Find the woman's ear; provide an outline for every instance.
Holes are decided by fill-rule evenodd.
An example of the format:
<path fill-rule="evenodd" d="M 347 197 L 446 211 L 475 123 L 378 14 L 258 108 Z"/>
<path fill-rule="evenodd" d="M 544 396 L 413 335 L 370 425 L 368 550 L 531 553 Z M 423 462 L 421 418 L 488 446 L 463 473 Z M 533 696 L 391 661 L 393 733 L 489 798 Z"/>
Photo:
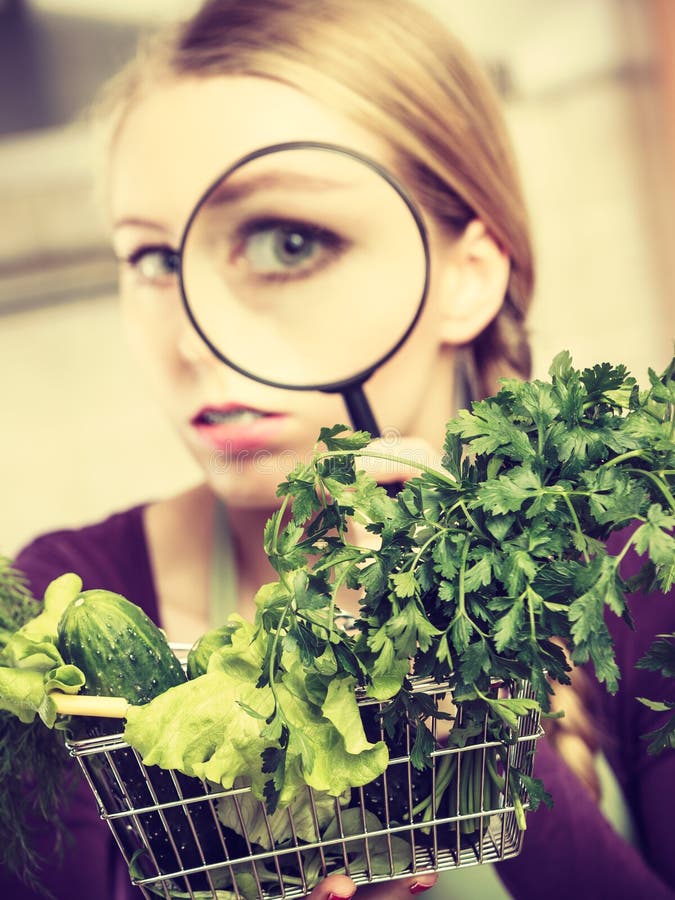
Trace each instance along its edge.
<path fill-rule="evenodd" d="M 510 273 L 510 260 L 480 220 L 474 218 L 456 242 L 447 258 L 441 261 L 440 268 L 439 287 L 442 319 L 441 336 L 443 343 L 457 345 L 468 343 L 481 333 L 497 314 L 504 301 Z"/>

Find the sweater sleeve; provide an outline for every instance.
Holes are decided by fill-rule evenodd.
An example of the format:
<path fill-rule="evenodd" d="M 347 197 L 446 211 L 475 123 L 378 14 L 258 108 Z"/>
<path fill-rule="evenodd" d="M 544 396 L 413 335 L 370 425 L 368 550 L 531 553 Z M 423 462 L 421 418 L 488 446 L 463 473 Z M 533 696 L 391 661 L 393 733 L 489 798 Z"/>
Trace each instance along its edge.
<path fill-rule="evenodd" d="M 675 678 L 665 678 L 659 673 L 636 667 L 639 661 L 649 649 L 657 635 L 675 633 L 675 590 L 665 596 L 655 591 L 635 593 L 628 602 L 634 624 L 633 631 L 614 616 L 608 624 L 614 640 L 616 657 L 621 675 L 620 687 L 616 694 L 611 695 L 604 691 L 599 695 L 602 709 L 601 727 L 606 735 L 605 750 L 608 759 L 617 776 L 632 815 L 646 865 L 668 883 L 675 894 L 675 857 L 672 838 L 672 813 L 675 806 L 675 750 L 667 748 L 658 753 L 649 753 L 647 734 L 663 726 L 671 714 L 651 710 L 636 698 L 641 698 L 675 703 Z M 626 576 L 636 574 L 643 560 L 631 548 L 625 557 L 621 572 Z"/>
<path fill-rule="evenodd" d="M 639 897 L 648 897 L 652 900 L 675 900 L 675 886 L 668 884 L 663 875 L 648 865 L 639 850 L 631 846 L 613 830 L 586 789 L 543 737 L 535 755 L 535 775 L 541 778 L 554 799 L 554 806 L 550 810 L 542 806 L 537 812 L 528 814 L 522 853 L 516 859 L 497 864 L 498 875 L 516 900 L 568 900 L 572 897 L 585 898 L 611 897 L 615 900 L 635 900 Z"/>
<path fill-rule="evenodd" d="M 157 602 L 143 525 L 143 507 L 139 506 L 111 516 L 103 521 L 83 528 L 57 531 L 38 537 L 16 556 L 15 566 L 26 574 L 32 594 L 40 600 L 48 584 L 55 578 L 67 572 L 73 572 L 81 576 L 84 590 L 101 588 L 119 593 L 143 608 L 146 613 L 156 621 L 158 616 Z"/>
<path fill-rule="evenodd" d="M 94 797 L 77 764 L 73 762 L 71 783 L 64 786 L 61 818 L 65 825 L 66 838 L 63 852 L 60 856 L 54 853 L 54 835 L 36 810 L 32 821 L 34 846 L 45 863 L 39 875 L 41 887 L 29 888 L 5 868 L 0 870 L 0 897 L 15 900 L 45 900 L 47 889 L 56 900 L 134 900 L 141 897 L 141 891 L 131 885 L 126 867 L 107 826 L 100 818 Z M 74 572 L 82 577 L 84 588 L 104 588 L 124 594 L 145 607 L 149 615 L 156 617 L 156 603 L 142 531 L 142 518 L 139 508 L 112 517 L 104 522 L 76 531 L 62 531 L 37 538 L 16 557 L 15 566 L 27 576 L 32 593 L 40 599 L 48 583 L 65 572 Z"/>

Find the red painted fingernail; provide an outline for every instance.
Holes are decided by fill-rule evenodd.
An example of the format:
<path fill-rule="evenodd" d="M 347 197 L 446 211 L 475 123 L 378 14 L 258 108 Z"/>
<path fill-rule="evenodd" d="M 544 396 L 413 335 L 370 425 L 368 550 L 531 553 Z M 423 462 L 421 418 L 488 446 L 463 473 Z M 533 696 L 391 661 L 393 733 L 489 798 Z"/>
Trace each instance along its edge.
<path fill-rule="evenodd" d="M 430 889 L 433 885 L 415 882 L 409 887 L 409 892 L 412 894 L 418 894 Z"/>
<path fill-rule="evenodd" d="M 327 900 L 351 900 L 351 895 L 347 897 L 334 893 L 330 893 L 328 896 Z"/>

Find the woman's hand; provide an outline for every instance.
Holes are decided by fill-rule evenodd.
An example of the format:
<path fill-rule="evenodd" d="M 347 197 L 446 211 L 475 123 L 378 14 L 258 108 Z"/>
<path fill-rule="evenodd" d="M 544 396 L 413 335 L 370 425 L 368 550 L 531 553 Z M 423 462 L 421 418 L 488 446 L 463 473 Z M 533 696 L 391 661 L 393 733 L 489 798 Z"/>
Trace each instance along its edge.
<path fill-rule="evenodd" d="M 370 886 L 362 886 L 358 888 L 348 876 L 337 874 L 328 876 L 307 896 L 307 900 L 348 900 L 355 895 L 358 900 L 407 900 L 431 888 L 436 883 L 438 875 L 432 873 L 425 873 L 417 876 L 385 882 Z"/>
<path fill-rule="evenodd" d="M 382 485 L 403 482 L 418 474 L 420 465 L 437 469 L 441 468 L 442 453 L 422 439 L 411 437 L 402 437 L 391 434 L 368 443 L 367 451 L 397 458 L 397 462 L 387 459 L 379 459 L 369 455 L 359 458 L 357 468 L 362 468 Z"/>

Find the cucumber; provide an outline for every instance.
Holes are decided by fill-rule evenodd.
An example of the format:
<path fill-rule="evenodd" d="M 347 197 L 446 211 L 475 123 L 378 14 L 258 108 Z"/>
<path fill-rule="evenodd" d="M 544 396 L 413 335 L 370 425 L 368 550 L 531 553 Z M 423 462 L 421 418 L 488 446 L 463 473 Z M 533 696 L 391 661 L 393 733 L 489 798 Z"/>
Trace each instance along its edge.
<path fill-rule="evenodd" d="M 88 590 L 77 595 L 62 614 L 58 627 L 57 646 L 65 662 L 76 665 L 83 671 L 86 681 L 83 692 L 99 696 L 121 696 L 134 705 L 145 704 L 161 693 L 185 681 L 186 677 L 163 633 L 139 607 L 120 595 L 103 590 Z M 147 877 L 194 868 L 220 861 L 223 855 L 221 833 L 211 801 L 205 799 L 187 806 L 169 806 L 161 810 L 108 819 L 108 823 L 129 860 L 134 860 L 134 875 Z M 153 766 L 144 771 L 140 768 L 134 751 L 124 745 L 103 756 L 96 753 L 87 759 L 88 772 L 109 813 L 121 813 L 178 801 L 180 791 L 183 797 L 199 797 L 205 795 L 202 781 Z M 73 717 L 68 729 L 73 740 L 117 734 L 122 730 L 120 721 L 98 718 Z M 189 892 L 209 890 L 210 883 L 207 875 L 198 872 L 172 881 L 172 889 Z M 142 826 L 146 842 L 141 843 L 131 823 Z"/>
<path fill-rule="evenodd" d="M 121 696 L 134 705 L 143 705 L 162 692 L 185 681 L 183 670 L 160 628 L 135 604 L 118 594 L 102 590 L 89 590 L 80 593 L 67 607 L 58 624 L 57 646 L 65 662 L 74 664 L 83 671 L 86 681 L 83 692 L 99 696 Z"/>

